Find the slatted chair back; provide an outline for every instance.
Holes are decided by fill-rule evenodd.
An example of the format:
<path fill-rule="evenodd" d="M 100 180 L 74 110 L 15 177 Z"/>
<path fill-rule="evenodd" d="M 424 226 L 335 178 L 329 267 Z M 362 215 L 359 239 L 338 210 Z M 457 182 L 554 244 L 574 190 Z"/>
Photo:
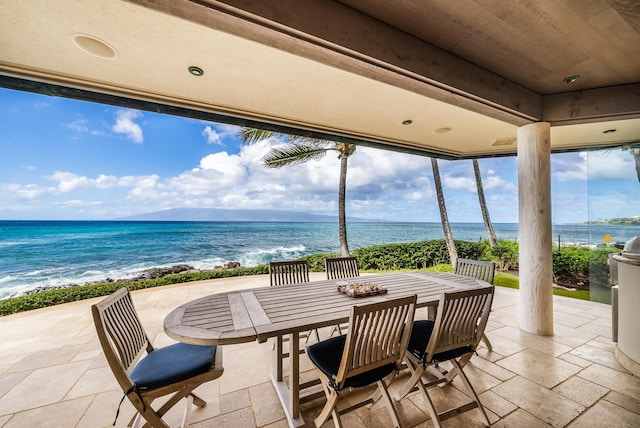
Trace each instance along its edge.
<path fill-rule="evenodd" d="M 493 284 L 495 272 L 495 263 L 488 261 L 483 261 L 459 258 L 456 261 L 455 269 L 454 273 L 486 281 L 491 284 Z"/>
<path fill-rule="evenodd" d="M 449 293 L 443 294 L 440 299 L 432 334 L 426 349 L 425 360 L 428 364 L 432 362 L 434 355 L 441 354 L 448 351 L 469 347 L 470 350 L 475 350 L 484 332 L 490 312 L 494 291 L 493 286 L 480 289 Z"/>
<path fill-rule="evenodd" d="M 130 291 L 124 287 L 92 306 L 92 313 L 98 337 L 109 365 L 121 387 L 126 391 L 133 385 L 128 375 L 129 371 L 141 357 L 154 349 L 150 342 L 140 321 L 132 301 Z"/>
<path fill-rule="evenodd" d="M 183 428 L 189 425 L 189 417 L 192 404 L 203 408 L 207 403 L 192 392 L 194 389 L 206 382 L 219 378 L 224 371 L 222 363 L 222 350 L 215 346 L 201 346 L 182 343 L 177 343 L 161 348 L 153 348 L 137 314 L 128 288 L 123 287 L 92 306 L 92 313 L 98 337 L 108 363 L 122 390 L 137 412 L 128 426 L 137 426 L 142 417 L 147 423 L 142 427 L 170 428 L 162 418 L 172 407 L 183 399 L 187 400 L 182 421 Z M 158 409 L 152 407 L 154 399 L 172 394 Z"/>
<path fill-rule="evenodd" d="M 269 267 L 270 285 L 273 286 L 309 282 L 309 272 L 308 263 L 303 260 L 299 260 L 295 261 L 270 262 Z"/>
<path fill-rule="evenodd" d="M 344 352 L 335 382 L 339 389 L 347 378 L 393 363 L 399 368 L 406 350 L 411 328 L 406 328 L 413 325 L 416 300 L 416 295 L 387 301 L 352 307 L 350 317 Z"/>
<path fill-rule="evenodd" d="M 325 258 L 325 268 L 328 280 L 347 278 L 355 277 L 359 276 L 359 269 L 358 262 L 356 257 L 341 257 L 337 258 Z"/>

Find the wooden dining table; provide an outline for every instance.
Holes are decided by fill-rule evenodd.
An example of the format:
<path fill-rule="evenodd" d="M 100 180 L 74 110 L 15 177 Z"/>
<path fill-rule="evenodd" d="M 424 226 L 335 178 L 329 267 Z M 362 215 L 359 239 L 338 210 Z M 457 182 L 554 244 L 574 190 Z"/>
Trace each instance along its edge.
<path fill-rule="evenodd" d="M 253 341 L 264 342 L 271 338 L 279 340 L 288 335 L 291 350 L 299 349 L 299 333 L 347 322 L 349 318 L 350 308 L 354 305 L 392 299 L 409 295 L 417 295 L 417 307 L 436 307 L 442 293 L 489 287 L 493 285 L 481 280 L 449 273 L 435 272 L 404 272 L 371 275 L 335 280 L 325 280 L 296 284 L 257 288 L 213 294 L 186 303 L 171 311 L 164 320 L 164 329 L 168 336 L 182 342 L 203 345 L 226 345 Z M 288 384 L 284 379 L 282 368 L 283 355 L 278 350 L 276 370 L 271 377 L 290 426 L 296 427 L 305 424 L 299 412 L 301 390 L 314 382 L 300 386 L 299 356 L 297 352 L 289 352 Z M 357 282 L 370 282 L 388 291 L 384 294 L 356 298 L 350 297 L 338 291 L 338 286 Z"/>

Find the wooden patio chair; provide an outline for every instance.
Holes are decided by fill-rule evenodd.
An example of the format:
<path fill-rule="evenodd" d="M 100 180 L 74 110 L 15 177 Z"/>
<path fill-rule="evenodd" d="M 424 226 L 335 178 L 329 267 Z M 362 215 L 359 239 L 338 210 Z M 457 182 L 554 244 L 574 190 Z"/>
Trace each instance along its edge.
<path fill-rule="evenodd" d="M 308 263 L 303 260 L 292 261 L 270 262 L 269 269 L 270 285 L 273 286 L 298 283 L 304 283 L 309 282 L 309 272 Z"/>
<path fill-rule="evenodd" d="M 293 261 L 269 262 L 269 269 L 270 285 L 275 286 L 309 282 L 309 272 L 308 263 L 303 260 L 297 260 Z M 289 353 L 284 352 L 284 343 L 289 341 L 289 338 L 285 336 L 277 336 L 272 349 L 277 349 L 277 366 L 278 378 L 280 378 L 283 370 L 283 359 L 289 357 Z M 315 333 L 316 341 L 320 341 L 319 333 L 317 329 L 300 334 L 300 338 L 305 338 L 305 343 L 308 343 L 310 337 L 313 331 Z M 297 351 L 304 354 L 304 349 Z"/>
<path fill-rule="evenodd" d="M 327 275 L 327 279 L 331 280 L 358 277 L 359 275 L 359 267 L 357 257 L 338 257 L 336 258 L 325 258 L 325 270 Z M 333 336 L 334 333 L 343 334 L 342 332 L 347 329 L 348 324 L 338 324 L 331 331 L 330 336 Z"/>
<path fill-rule="evenodd" d="M 491 284 L 493 284 L 495 273 L 495 263 L 488 261 L 482 261 L 470 259 L 458 258 L 456 261 L 454 273 L 486 281 Z M 492 345 L 487 336 L 483 333 L 482 339 L 489 351 L 493 350 Z"/>
<path fill-rule="evenodd" d="M 129 289 L 124 287 L 92 306 L 92 314 L 98 337 L 109 366 L 125 395 L 136 409 L 137 413 L 128 425 L 137 425 L 141 416 L 146 422 L 142 427 L 169 428 L 162 418 L 168 410 L 185 397 L 186 407 L 182 422 L 183 427 L 187 426 L 192 403 L 202 408 L 206 405 L 205 401 L 193 394 L 193 390 L 204 383 L 220 377 L 224 371 L 222 363 L 222 349 L 215 346 L 201 346 L 179 343 L 157 349 L 152 346 L 135 310 Z M 155 399 L 169 394 L 174 394 L 158 409 L 153 409 L 152 404 Z"/>
<path fill-rule="evenodd" d="M 321 380 L 327 401 L 319 416 L 314 421 L 315 427 L 320 427 L 332 415 L 335 427 L 342 427 L 339 414 L 370 403 L 379 397 L 383 397 L 395 426 L 399 427 L 398 416 L 387 389 L 387 385 L 399 369 L 408 344 L 415 312 L 416 295 L 391 300 L 351 307 L 348 334 L 334 337 L 307 347 L 307 353 Z M 342 391 L 351 388 L 363 387 L 377 383 L 377 389 L 369 399 L 345 409 L 337 410 L 337 403 Z"/>
<path fill-rule="evenodd" d="M 406 354 L 407 365 L 411 373 L 411 377 L 400 389 L 395 398 L 399 400 L 410 392 L 417 386 L 425 399 L 431 418 L 436 428 L 441 427 L 442 421 L 478 407 L 486 427 L 490 425 L 487 415 L 475 391 L 463 370 L 464 364 L 471 358 L 481 338 L 489 316 L 494 292 L 494 287 L 487 287 L 482 289 L 448 293 L 444 293 L 440 299 L 435 321 L 429 320 L 418 320 L 413 322 L 413 328 Z M 447 373 L 442 373 L 436 365 L 449 361 L 453 366 L 452 371 L 459 375 L 472 401 L 443 412 L 437 411 L 428 391 L 430 387 L 448 383 Z"/>
<path fill-rule="evenodd" d="M 331 280 L 336 279 L 359 277 L 359 269 L 358 262 L 356 257 L 340 257 L 338 258 L 325 258 L 325 268 L 327 275 L 327 279 Z"/>

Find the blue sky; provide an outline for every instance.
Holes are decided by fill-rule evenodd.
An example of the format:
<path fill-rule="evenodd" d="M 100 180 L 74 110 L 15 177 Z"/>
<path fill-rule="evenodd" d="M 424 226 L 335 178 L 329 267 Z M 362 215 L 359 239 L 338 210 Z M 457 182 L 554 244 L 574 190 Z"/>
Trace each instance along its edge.
<path fill-rule="evenodd" d="M 280 141 L 268 140 L 250 146 L 242 145 L 236 136 L 238 127 L 4 89 L 0 89 L 0 219 L 110 219 L 173 208 L 279 209 L 336 215 L 339 160 L 331 153 L 322 160 L 278 169 L 266 169 L 261 162 L 262 156 Z M 350 159 L 347 182 L 347 216 L 400 221 L 440 221 L 429 158 L 360 147 Z M 596 152 L 552 154 L 553 223 L 563 223 L 640 215 L 640 188 L 630 151 L 610 150 Z M 518 222 L 517 157 L 479 160 L 489 212 L 493 222 Z M 439 161 L 450 222 L 481 222 L 471 160 Z"/>

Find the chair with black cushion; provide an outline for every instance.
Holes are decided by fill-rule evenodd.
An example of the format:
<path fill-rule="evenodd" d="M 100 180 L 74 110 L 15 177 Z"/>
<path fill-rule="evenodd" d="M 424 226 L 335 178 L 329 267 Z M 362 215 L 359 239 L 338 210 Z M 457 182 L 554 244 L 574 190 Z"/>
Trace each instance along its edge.
<path fill-rule="evenodd" d="M 481 289 L 447 293 L 443 294 L 440 299 L 435 321 L 429 320 L 415 320 L 405 358 L 412 377 L 399 389 L 395 398 L 399 400 L 410 392 L 417 386 L 424 398 L 430 415 L 435 427 L 440 427 L 443 421 L 478 407 L 486 427 L 490 425 L 487 415 L 473 387 L 463 370 L 464 365 L 474 353 L 481 338 L 489 316 L 494 292 L 494 287 L 486 287 Z M 429 394 L 429 388 L 448 383 L 449 379 L 438 365 L 449 361 L 453 366 L 452 371 L 459 375 L 472 401 L 442 412 L 438 412 Z"/>
<path fill-rule="evenodd" d="M 336 279 L 359 277 L 359 269 L 357 257 L 339 257 L 337 258 L 325 258 L 325 268 L 327 275 L 327 279 L 331 280 Z"/>
<path fill-rule="evenodd" d="M 457 274 L 483 280 L 491 284 L 493 284 L 495 273 L 495 263 L 488 261 L 482 261 L 470 259 L 458 258 L 456 261 L 454 273 Z M 493 350 L 492 345 L 487 336 L 483 334 L 482 339 L 489 351 Z"/>
<path fill-rule="evenodd" d="M 309 282 L 309 269 L 307 261 L 301 260 L 296 260 L 292 261 L 269 262 L 269 268 L 270 286 L 276 286 Z M 284 352 L 284 343 L 289 341 L 287 336 L 277 336 L 272 348 L 277 350 L 277 367 L 276 367 L 278 379 L 282 379 L 283 367 L 283 359 L 289 357 L 289 353 Z M 319 333 L 317 329 L 300 334 L 300 338 L 305 338 L 305 342 L 308 342 L 312 332 L 314 332 L 317 341 L 320 341 Z M 304 350 L 299 350 L 298 353 L 304 353 Z"/>
<path fill-rule="evenodd" d="M 354 278 L 359 276 L 359 267 L 357 257 L 338 257 L 336 258 L 325 258 L 325 270 L 327 275 L 327 279 L 330 280 L 350 278 Z M 348 325 L 344 324 L 338 324 L 331 330 L 330 337 L 335 333 L 342 334 L 343 330 L 347 329 Z"/>
<path fill-rule="evenodd" d="M 370 403 L 380 396 L 384 399 L 395 426 L 399 426 L 398 416 L 387 389 L 388 384 L 401 366 L 413 324 L 417 296 L 413 295 L 392 300 L 355 306 L 351 309 L 347 334 L 334 337 L 307 347 L 307 354 L 314 365 L 321 381 L 327 401 L 319 416 L 314 421 L 315 427 L 321 427 L 331 415 L 336 427 L 342 427 L 339 414 Z M 342 392 L 348 389 L 368 386 L 377 383 L 377 389 L 369 399 L 345 409 L 337 410 L 337 404 Z"/>
<path fill-rule="evenodd" d="M 184 398 L 186 402 L 186 408 L 181 426 L 187 426 L 192 403 L 202 407 L 206 405 L 205 401 L 193 394 L 193 390 L 204 383 L 220 377 L 224 371 L 222 363 L 222 349 L 215 346 L 202 346 L 180 343 L 156 349 L 151 343 L 138 317 L 128 288 L 124 287 L 92 306 L 92 314 L 98 337 L 109 366 L 125 395 L 136 409 L 137 413 L 129 424 L 137 425 L 140 417 L 147 421 L 144 427 L 169 428 L 162 418 L 168 410 Z M 173 394 L 159 409 L 155 410 L 152 406 L 154 399 Z"/>

